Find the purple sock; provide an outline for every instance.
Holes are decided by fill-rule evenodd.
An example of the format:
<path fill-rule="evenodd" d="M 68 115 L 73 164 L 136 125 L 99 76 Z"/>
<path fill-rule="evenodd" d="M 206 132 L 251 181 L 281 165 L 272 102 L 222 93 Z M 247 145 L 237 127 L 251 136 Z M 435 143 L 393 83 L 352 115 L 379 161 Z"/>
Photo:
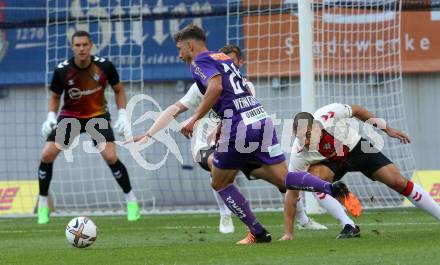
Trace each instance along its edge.
<path fill-rule="evenodd" d="M 299 171 L 301 172 L 289 172 L 285 179 L 286 189 L 301 190 L 318 192 L 322 192 L 327 194 L 332 195 L 332 185 L 328 182 L 321 179 L 307 172 Z"/>
<path fill-rule="evenodd" d="M 261 224 L 260 224 L 251 210 L 249 206 L 249 202 L 246 199 L 235 186 L 234 184 L 230 184 L 230 185 L 221 190 L 217 191 L 222 198 L 226 205 L 241 221 L 247 225 L 251 232 L 255 235 L 261 234 L 263 232 L 263 228 Z"/>

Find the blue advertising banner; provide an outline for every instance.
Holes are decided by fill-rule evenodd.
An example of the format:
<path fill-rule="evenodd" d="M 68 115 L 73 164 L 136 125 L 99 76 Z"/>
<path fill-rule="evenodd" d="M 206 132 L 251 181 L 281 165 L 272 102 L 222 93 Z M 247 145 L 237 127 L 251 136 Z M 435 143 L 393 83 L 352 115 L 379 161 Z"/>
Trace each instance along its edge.
<path fill-rule="evenodd" d="M 46 76 L 46 65 L 50 80 L 53 68 L 59 63 L 71 56 L 69 37 L 76 29 L 85 29 L 92 33 L 92 38 L 96 45 L 96 54 L 111 59 L 120 71 L 122 80 L 141 78 L 141 64 L 143 79 L 149 81 L 159 81 L 189 79 L 191 78 L 188 68 L 178 57 L 178 53 L 173 40 L 173 34 L 190 23 L 199 25 L 206 31 L 208 38 L 208 46 L 212 51 L 221 47 L 226 43 L 226 12 L 225 1 L 215 0 L 196 1 L 182 0 L 59 0 L 55 1 L 35 0 L 0 0 L 0 86 L 17 85 L 44 84 Z M 46 32 L 46 18 L 49 25 Z"/>

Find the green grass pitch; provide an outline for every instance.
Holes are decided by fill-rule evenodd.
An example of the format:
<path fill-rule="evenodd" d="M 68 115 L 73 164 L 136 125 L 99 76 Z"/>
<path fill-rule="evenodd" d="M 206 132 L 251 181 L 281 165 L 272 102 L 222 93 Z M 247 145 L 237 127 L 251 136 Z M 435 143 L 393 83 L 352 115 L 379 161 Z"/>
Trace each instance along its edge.
<path fill-rule="evenodd" d="M 51 224 L 42 226 L 36 224 L 36 219 L 26 218 L 0 219 L 0 264 L 177 264 L 300 264 L 304 265 L 313 264 L 440 264 L 440 223 L 424 212 L 412 209 L 407 210 L 366 211 L 358 221 L 361 228 L 361 238 L 340 240 L 334 238 L 342 228 L 328 215 L 318 215 L 312 217 L 330 228 L 326 231 L 312 231 L 296 230 L 296 240 L 285 242 L 276 241 L 283 233 L 282 212 L 268 213 L 257 213 L 258 218 L 272 234 L 274 241 L 269 244 L 261 244 L 249 246 L 235 246 L 235 242 L 245 236 L 247 230 L 238 220 L 234 219 L 236 230 L 235 234 L 223 235 L 218 232 L 218 216 L 214 214 L 176 215 L 146 215 L 137 223 L 128 223 L 123 216 L 97 216 L 91 218 L 98 225 L 98 237 L 94 245 L 85 249 L 77 249 L 68 244 L 64 234 L 65 227 L 70 218 L 52 218 Z"/>

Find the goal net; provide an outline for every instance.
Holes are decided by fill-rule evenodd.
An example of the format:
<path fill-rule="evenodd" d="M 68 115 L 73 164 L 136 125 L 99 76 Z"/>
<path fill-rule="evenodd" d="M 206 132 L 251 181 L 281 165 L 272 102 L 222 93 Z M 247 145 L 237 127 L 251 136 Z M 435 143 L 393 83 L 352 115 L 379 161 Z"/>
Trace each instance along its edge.
<path fill-rule="evenodd" d="M 175 31 L 190 23 L 200 24 L 209 21 L 213 25 L 227 17 L 227 43 L 239 44 L 244 50 L 247 62 L 244 71 L 256 87 L 258 97 L 278 125 L 278 132 L 285 153 L 289 153 L 292 140 L 290 133 L 293 115 L 300 110 L 302 103 L 299 34 L 298 1 L 292 0 L 277 1 L 261 0 L 229 0 L 215 8 L 213 2 L 182 1 L 179 5 L 165 6 L 164 1 L 130 0 L 47 0 L 45 6 L 37 6 L 41 2 L 29 1 L 8 1 L 15 6 L 0 7 L 0 38 L 4 36 L 7 28 L 23 40 L 22 47 L 27 47 L 29 38 L 36 39 L 32 44 L 46 46 L 46 54 L 29 54 L 23 61 L 23 65 L 45 61 L 46 69 L 46 86 L 50 83 L 54 67 L 72 56 L 69 39 L 74 30 L 82 29 L 90 32 L 95 45 L 94 54 L 112 61 L 119 73 L 128 98 L 134 100 L 132 123 L 147 113 L 147 120 L 133 126 L 133 135 L 143 132 L 152 124 L 152 119 L 159 111 L 181 98 L 191 83 L 187 79 L 144 83 L 146 72 L 157 73 L 154 62 L 164 58 L 149 57 L 144 41 L 153 39 L 155 43 L 165 43 Z M 313 27 L 309 25 L 313 35 L 311 63 L 314 98 L 316 108 L 331 102 L 342 102 L 362 105 L 398 129 L 406 130 L 400 66 L 400 1 L 382 0 L 371 1 L 358 0 L 354 1 L 313 1 Z M 168 135 L 172 136 L 180 152 L 172 152 L 164 142 L 155 142 L 138 153 L 142 161 L 150 163 L 147 171 L 128 149 L 117 143 L 117 156 L 127 167 L 133 189 L 144 212 L 179 212 L 216 211 L 217 207 L 210 186 L 210 176 L 196 164 L 191 153 L 191 143 L 175 130 L 169 130 Z M 37 170 L 44 139 L 39 132 L 46 115 L 49 90 L 38 87 L 0 88 L 0 137 L 4 147 L 0 151 L 0 216 L 4 213 L 3 207 L 10 207 L 12 201 L 23 209 L 34 202 L 38 191 Z M 125 208 L 124 196 L 104 161 L 93 147 L 88 136 L 83 134 L 73 149 L 60 154 L 55 162 L 50 194 L 54 201 L 57 214 L 95 214 L 123 213 Z M 361 199 L 365 208 L 401 206 L 401 197 L 380 184 L 356 174 L 351 174 L 344 179 Z M 263 210 L 282 209 L 282 197 L 276 188 L 262 181 L 248 181 L 240 175 L 235 182 L 250 201 L 253 208 Z M 384 153 L 390 157 L 409 179 L 415 168 L 410 148 L 385 137 Z M 115 121 L 117 115 L 113 91 L 107 87 L 106 94 L 110 113 Z M 430 5 L 430 1 L 405 1 L 425 7 Z M 162 31 L 144 32 L 146 23 Z M 179 61 L 176 50 L 174 58 L 166 58 L 175 62 Z M 26 195 L 20 195 L 17 187 L 26 190 Z M 12 17 L 15 21 L 8 23 L 1 19 Z M 180 122 L 189 117 L 188 113 L 179 118 Z M 219 43 L 210 49 L 220 48 L 224 43 Z M 197 15 L 186 17 L 188 10 Z M 175 49 L 170 41 L 166 49 Z M 40 12 L 46 13 L 45 19 L 41 19 Z M 31 77 L 24 77 L 29 84 Z M 223 16 L 217 21 L 215 16 Z M 116 135 L 118 141 L 124 140 Z"/>
<path fill-rule="evenodd" d="M 53 0 L 43 1 L 27 0 L 4 7 L 0 5 L 0 38 L 6 29 L 11 29 L 12 33 L 23 39 L 22 47 L 28 47 L 28 38 L 38 38 L 38 45 L 45 47 L 46 53 L 30 54 L 23 60 L 23 64 L 45 64 L 45 88 L 37 81 L 30 80 L 25 75 L 23 84 L 32 83 L 34 87 L 20 86 L 0 90 L 0 137 L 4 147 L 0 151 L 0 216 L 20 215 L 26 213 L 35 205 L 38 192 L 37 170 L 45 138 L 41 136 L 41 125 L 47 114 L 48 88 L 55 67 L 73 55 L 70 48 L 70 38 L 73 31 L 81 29 L 89 31 L 95 47 L 92 53 L 101 58 L 111 60 L 117 69 L 129 100 L 134 104 L 131 120 L 132 124 L 146 114 L 147 119 L 132 127 L 134 136 L 146 131 L 159 112 L 182 97 L 191 84 L 189 71 L 179 59 L 177 51 L 171 38 L 176 31 L 190 23 L 213 29 L 225 19 L 225 4 L 221 3 L 218 9 L 212 2 L 182 1 L 175 5 L 165 1 L 127 0 L 120 1 L 108 0 Z M 160 212 L 216 212 L 217 208 L 210 185 L 210 176 L 194 162 L 191 150 L 191 143 L 180 134 L 175 127 L 168 132 L 178 149 L 175 153 L 166 141 L 157 141 L 137 152 L 137 158 L 124 146 L 117 144 L 117 155 L 127 168 L 134 192 L 138 199 L 143 213 Z M 54 170 L 49 194 L 54 202 L 55 214 L 123 214 L 125 210 L 124 196 L 104 161 L 92 146 L 88 135 L 81 135 L 78 141 L 73 143 L 71 150 L 60 153 L 54 164 Z M 173 67 L 179 63 L 183 66 L 175 71 L 182 80 L 177 80 L 173 73 L 166 73 L 167 78 L 157 69 L 168 61 Z M 106 96 L 110 113 L 114 121 L 117 117 L 112 88 L 107 88 Z M 279 201 L 275 204 L 269 203 L 261 204 L 261 208 L 280 207 Z M 184 121 L 191 113 L 179 116 L 179 122 Z M 257 194 L 261 202 L 265 202 L 264 194 Z M 161 53 L 148 52 L 148 49 L 160 49 Z M 147 70 L 151 81 L 145 82 Z M 187 80 L 181 77 L 187 72 Z M 116 135 L 117 141 L 124 140 Z M 13 22 L 3 20 L 14 18 Z M 224 39 L 219 45 L 224 46 Z M 243 182 L 241 177 L 236 182 Z"/>
<path fill-rule="evenodd" d="M 290 153 L 291 139 L 283 135 L 290 132 L 293 115 L 301 110 L 301 102 L 311 91 L 313 96 L 308 99 L 317 108 L 333 102 L 361 105 L 383 119 L 393 127 L 407 131 L 403 98 L 400 53 L 400 29 L 401 1 L 387 0 L 370 0 L 347 1 L 315 0 L 310 2 L 312 18 L 309 23 L 299 23 L 299 1 L 290 0 L 282 1 L 239 1 L 229 0 L 228 41 L 243 46 L 247 59 L 247 75 L 255 84 L 257 95 L 269 113 L 274 113 L 283 120 L 278 131 L 283 136 L 285 151 Z M 349 173 L 343 179 L 359 197 L 365 208 L 398 207 L 402 205 L 402 197 L 382 184 L 370 180 L 359 173 Z M 406 178 L 411 178 L 415 168 L 414 159 L 409 146 L 400 144 L 396 139 L 391 139 L 378 131 L 384 141 L 383 151 L 398 167 Z M 300 80 L 307 77 L 307 71 L 299 71 L 304 62 L 312 74 L 305 90 L 301 89 Z M 311 34 L 310 42 L 300 45 L 299 34 L 300 30 L 305 31 L 309 30 Z M 354 123 L 366 138 L 372 127 Z M 309 58 L 304 53 L 310 52 L 309 62 L 300 61 Z"/>
<path fill-rule="evenodd" d="M 50 0 L 47 7 L 47 81 L 50 82 L 52 71 L 56 65 L 71 56 L 69 38 L 75 29 L 83 29 L 90 32 L 96 48 L 93 54 L 111 60 L 120 74 L 127 96 L 134 103 L 131 121 L 134 136 L 146 131 L 160 111 L 184 96 L 186 84 L 182 81 L 175 83 L 144 83 L 144 69 L 155 72 L 153 60 L 162 60 L 158 58 L 147 58 L 145 51 L 145 39 L 149 38 L 160 44 L 172 38 L 172 34 L 182 26 L 182 20 L 174 19 L 173 14 L 185 14 L 186 10 L 193 8 L 194 13 L 202 8 L 196 2 L 192 5 L 167 6 L 161 1 L 145 1 L 140 0 L 122 1 L 72 1 Z M 120 144 L 117 144 L 117 154 L 128 170 L 133 189 L 141 205 L 142 212 L 164 212 L 213 211 L 217 208 L 210 186 L 209 174 L 200 169 L 193 161 L 190 142 L 174 130 L 169 130 L 170 139 L 178 148 L 177 152 L 164 142 L 155 142 L 135 154 Z M 71 153 L 71 161 L 67 161 L 66 151 L 55 162 L 53 183 L 51 189 L 57 211 L 64 213 L 71 211 L 98 213 L 123 213 L 125 206 L 124 198 L 121 190 L 114 180 L 108 167 L 98 154 L 85 152 L 83 145 L 90 141 L 88 135 L 82 135 L 79 144 Z M 108 89 L 106 96 L 113 119 L 117 118 L 113 91 Z M 143 27 L 146 19 L 153 24 L 156 32 L 143 32 Z M 185 23 L 199 23 L 200 18 L 186 18 Z M 135 121 L 141 118 L 145 113 L 148 118 L 135 126 Z M 179 62 L 176 48 L 172 60 Z M 169 49 L 175 49 L 174 45 L 169 45 Z M 186 114 L 179 121 L 185 120 Z"/>
<path fill-rule="evenodd" d="M 189 23 L 201 24 L 200 14 L 207 14 L 204 21 L 211 20 L 209 13 L 215 13 L 213 6 L 190 1 L 175 6 L 167 5 L 162 1 L 131 0 L 127 1 L 81 1 L 49 0 L 47 4 L 47 84 L 50 80 L 54 67 L 71 55 L 69 39 L 74 30 L 83 29 L 90 32 L 96 48 L 93 53 L 100 57 L 110 59 L 116 66 L 126 90 L 127 98 L 136 103 L 133 110 L 132 122 L 134 136 L 145 132 L 159 112 L 182 97 L 192 82 L 179 81 L 175 83 L 166 82 L 144 83 L 146 69 L 154 73 L 155 69 L 154 61 L 165 59 L 148 57 L 144 41 L 148 38 L 159 44 L 172 38 L 172 34 Z M 204 212 L 217 210 L 210 184 L 209 174 L 200 168 L 194 161 L 191 151 L 191 142 L 184 138 L 175 128 L 168 131 L 168 142 L 155 142 L 139 152 L 137 156 L 118 143 L 117 155 L 127 168 L 135 195 L 138 197 L 143 212 Z M 84 145 L 90 142 L 88 135 L 82 135 L 78 144 L 70 153 L 63 152 L 55 163 L 51 192 L 58 213 L 80 212 L 101 213 L 123 213 L 125 206 L 124 198 L 108 167 L 98 154 L 85 152 Z M 112 117 L 116 119 L 117 115 L 113 92 L 109 88 L 106 95 Z M 262 203 L 260 208 L 275 207 L 272 202 L 264 199 L 264 194 L 256 193 Z M 178 53 L 170 40 L 166 47 L 175 51 L 172 62 L 179 62 Z M 154 25 L 155 32 L 142 32 L 146 22 Z M 133 124 L 145 114 L 149 118 L 138 124 Z M 178 121 L 183 122 L 192 113 L 186 113 Z M 185 17 L 189 9 L 194 16 Z M 173 144 L 178 147 L 177 153 L 172 149 Z M 276 208 L 282 206 L 277 199 Z"/>

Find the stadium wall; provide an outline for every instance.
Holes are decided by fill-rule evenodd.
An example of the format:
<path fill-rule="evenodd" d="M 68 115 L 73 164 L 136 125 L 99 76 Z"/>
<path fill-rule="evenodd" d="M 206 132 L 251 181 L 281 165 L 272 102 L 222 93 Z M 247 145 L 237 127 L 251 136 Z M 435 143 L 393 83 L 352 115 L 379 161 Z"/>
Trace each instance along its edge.
<path fill-rule="evenodd" d="M 440 106 L 438 103 L 440 102 L 440 73 L 433 73 L 431 74 L 404 75 L 403 82 L 406 113 L 408 120 L 409 132 L 412 142 L 412 151 L 413 149 L 417 169 L 422 170 L 440 170 L 438 150 L 440 143 L 439 134 L 440 136 L 440 126 L 439 122 Z"/>

